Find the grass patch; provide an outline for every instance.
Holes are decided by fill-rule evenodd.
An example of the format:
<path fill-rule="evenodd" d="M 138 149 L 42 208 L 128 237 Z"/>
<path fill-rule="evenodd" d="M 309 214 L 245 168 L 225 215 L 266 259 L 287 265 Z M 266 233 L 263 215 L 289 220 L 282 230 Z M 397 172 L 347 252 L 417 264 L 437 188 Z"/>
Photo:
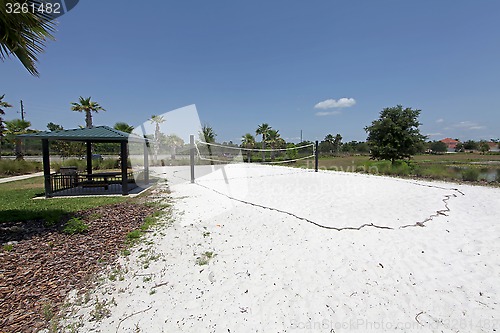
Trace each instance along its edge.
<path fill-rule="evenodd" d="M 203 253 L 198 257 L 196 259 L 196 264 L 200 266 L 207 265 L 208 265 L 209 261 L 215 256 L 214 252 L 210 251 L 207 251 Z"/>
<path fill-rule="evenodd" d="M 63 216 L 66 216 L 81 210 L 113 203 L 124 202 L 127 198 L 115 197 L 61 198 L 42 200 L 33 200 L 34 197 L 43 195 L 43 177 L 36 177 L 34 178 L 1 184 L 0 185 L 0 224 L 8 222 L 43 221 L 45 225 L 50 226 L 54 225 L 60 221 Z"/>
<path fill-rule="evenodd" d="M 69 220 L 65 225 L 62 232 L 73 235 L 74 234 L 84 233 L 88 231 L 89 227 L 87 224 L 86 224 L 79 218 L 74 217 Z"/>

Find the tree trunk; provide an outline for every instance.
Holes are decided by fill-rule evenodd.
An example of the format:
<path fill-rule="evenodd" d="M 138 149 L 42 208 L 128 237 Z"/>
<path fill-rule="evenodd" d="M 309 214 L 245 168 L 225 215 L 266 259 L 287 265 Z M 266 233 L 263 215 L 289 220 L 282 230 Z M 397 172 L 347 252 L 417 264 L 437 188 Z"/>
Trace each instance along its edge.
<path fill-rule="evenodd" d="M 90 111 L 86 111 L 86 127 L 88 128 L 92 128 L 92 116 Z"/>
<path fill-rule="evenodd" d="M 265 136 L 263 133 L 262 140 L 262 149 L 265 150 Z M 262 151 L 262 162 L 265 162 L 265 151 Z"/>

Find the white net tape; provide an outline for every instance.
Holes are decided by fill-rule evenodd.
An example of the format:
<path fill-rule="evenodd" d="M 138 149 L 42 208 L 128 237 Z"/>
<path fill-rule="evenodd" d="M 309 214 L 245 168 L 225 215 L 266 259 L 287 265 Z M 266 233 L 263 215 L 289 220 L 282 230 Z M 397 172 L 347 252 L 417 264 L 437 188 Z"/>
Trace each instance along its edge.
<path fill-rule="evenodd" d="M 197 141 L 195 144 L 197 155 L 200 160 L 221 163 L 235 163 L 242 162 L 246 159 L 243 153 L 248 156 L 250 156 L 254 153 L 270 153 L 269 161 L 260 160 L 252 163 L 275 164 L 279 164 L 290 163 L 315 157 L 315 144 L 310 144 L 294 147 L 270 149 L 258 149 L 237 147 L 205 142 L 201 141 Z M 205 149 L 199 147 L 198 145 L 206 147 Z M 205 150 L 203 154 L 200 149 Z M 217 158 L 221 156 L 224 158 Z"/>

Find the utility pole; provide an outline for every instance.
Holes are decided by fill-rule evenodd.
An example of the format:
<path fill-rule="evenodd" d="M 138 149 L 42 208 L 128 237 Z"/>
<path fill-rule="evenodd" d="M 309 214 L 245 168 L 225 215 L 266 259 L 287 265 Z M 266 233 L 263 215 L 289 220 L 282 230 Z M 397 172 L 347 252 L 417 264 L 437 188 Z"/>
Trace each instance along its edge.
<path fill-rule="evenodd" d="M 24 101 L 20 100 L 21 112 L 20 110 L 21 116 L 21 118 L 24 122 L 24 109 L 23 102 Z"/>
<path fill-rule="evenodd" d="M 303 133 L 301 129 L 300 132 L 300 142 L 303 142 L 303 134 L 302 136 Z"/>

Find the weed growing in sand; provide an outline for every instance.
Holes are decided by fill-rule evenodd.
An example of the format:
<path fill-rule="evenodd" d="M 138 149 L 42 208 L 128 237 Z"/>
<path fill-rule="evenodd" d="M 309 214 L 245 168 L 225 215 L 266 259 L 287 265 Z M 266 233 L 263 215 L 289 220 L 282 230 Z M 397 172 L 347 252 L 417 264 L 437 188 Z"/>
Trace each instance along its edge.
<path fill-rule="evenodd" d="M 153 295 L 157 292 L 156 291 L 155 289 L 151 289 L 149 293 L 149 295 Z"/>
<path fill-rule="evenodd" d="M 91 318 L 90 321 L 100 321 L 105 318 L 110 316 L 111 312 L 106 301 L 104 301 L 100 302 L 96 297 L 96 303 L 93 310 L 90 313 Z"/>
<path fill-rule="evenodd" d="M 205 251 L 201 256 L 197 257 L 196 262 L 196 264 L 200 266 L 207 265 L 208 265 L 209 261 L 216 255 L 211 251 Z"/>
<path fill-rule="evenodd" d="M 87 224 L 86 224 L 79 218 L 74 217 L 69 220 L 66 224 L 62 232 L 73 235 L 74 234 L 87 232 L 89 228 Z"/>
<path fill-rule="evenodd" d="M 210 236 L 210 232 L 206 231 L 207 232 L 203 232 L 203 237 L 206 238 L 204 237 L 209 237 Z"/>
<path fill-rule="evenodd" d="M 3 245 L 3 250 L 7 252 L 8 252 L 12 251 L 14 247 L 13 244 L 7 244 Z"/>
<path fill-rule="evenodd" d="M 52 309 L 52 305 L 50 303 L 46 303 L 42 305 L 42 312 L 43 316 L 46 321 L 50 321 L 54 316 L 54 313 Z"/>

